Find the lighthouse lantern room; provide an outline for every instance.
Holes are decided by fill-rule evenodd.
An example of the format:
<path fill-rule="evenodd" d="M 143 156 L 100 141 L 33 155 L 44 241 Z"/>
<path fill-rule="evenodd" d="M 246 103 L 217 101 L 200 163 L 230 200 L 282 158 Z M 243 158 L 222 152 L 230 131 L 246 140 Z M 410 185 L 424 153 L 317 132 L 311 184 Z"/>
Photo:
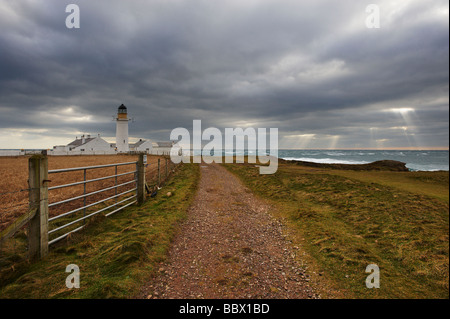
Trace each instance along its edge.
<path fill-rule="evenodd" d="M 128 124 L 129 120 L 127 114 L 127 107 L 122 104 L 118 107 L 118 112 L 116 120 L 116 147 L 118 152 L 128 152 L 129 150 L 128 135 Z"/>

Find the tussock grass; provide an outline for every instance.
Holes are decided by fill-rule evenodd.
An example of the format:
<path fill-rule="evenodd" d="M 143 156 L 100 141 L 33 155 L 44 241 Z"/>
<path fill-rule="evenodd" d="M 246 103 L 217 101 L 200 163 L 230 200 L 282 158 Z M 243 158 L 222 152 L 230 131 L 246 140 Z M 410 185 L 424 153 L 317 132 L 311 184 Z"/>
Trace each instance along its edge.
<path fill-rule="evenodd" d="M 225 164 L 228 169 L 241 178 L 243 182 L 257 194 L 271 202 L 286 219 L 303 248 L 314 261 L 317 272 L 324 272 L 327 278 L 337 285 L 345 297 L 368 298 L 449 298 L 449 218 L 448 195 L 448 172 L 389 172 L 347 171 L 319 168 L 303 167 L 295 164 L 281 163 L 277 173 L 272 175 L 259 175 L 258 169 L 254 165 L 242 164 Z M 380 267 L 381 277 L 381 289 L 367 289 L 365 285 L 366 274 L 365 267 L 373 262 Z"/>
<path fill-rule="evenodd" d="M 0 265 L 0 298 L 127 298 L 136 296 L 143 283 L 156 273 L 157 264 L 165 258 L 170 243 L 179 221 L 185 217 L 185 213 L 195 194 L 199 175 L 198 165 L 186 164 L 180 166 L 156 197 L 150 199 L 140 207 L 132 206 L 109 217 L 99 215 L 89 221 L 86 228 L 51 247 L 49 256 L 42 260 L 34 263 L 29 263 L 17 256 L 10 256 L 8 261 Z M 64 272 L 68 264 L 77 264 L 80 269 L 81 288 L 77 289 L 68 289 L 65 285 L 65 279 L 69 274 Z M 165 194 L 169 191 L 173 194 L 169 198 Z"/>

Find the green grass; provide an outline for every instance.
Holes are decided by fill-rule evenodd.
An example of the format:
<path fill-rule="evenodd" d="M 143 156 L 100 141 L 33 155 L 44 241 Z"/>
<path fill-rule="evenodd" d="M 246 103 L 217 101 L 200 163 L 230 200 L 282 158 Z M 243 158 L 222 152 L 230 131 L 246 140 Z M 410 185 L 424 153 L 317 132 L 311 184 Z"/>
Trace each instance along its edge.
<path fill-rule="evenodd" d="M 405 191 L 437 198 L 444 201 L 449 202 L 449 176 L 448 172 L 385 172 L 382 171 L 378 172 L 368 171 L 370 172 L 338 171 L 333 170 L 333 174 L 360 180 L 364 182 L 373 182 L 399 189 Z"/>
<path fill-rule="evenodd" d="M 99 216 L 90 221 L 85 229 L 54 245 L 46 258 L 37 262 L 30 263 L 16 255 L 9 256 L 9 259 L 0 266 L 0 298 L 129 298 L 137 295 L 141 286 L 157 272 L 157 266 L 165 257 L 178 224 L 185 216 L 186 211 L 194 197 L 199 177 L 199 165 L 183 164 L 154 199 L 150 199 L 140 207 L 132 206 L 109 217 Z M 69 274 L 64 271 L 69 264 L 77 264 L 80 269 L 80 289 L 68 289 L 65 285 L 66 278 Z M 168 191 L 172 192 L 172 197 L 165 196 Z"/>
<path fill-rule="evenodd" d="M 340 291 L 342 297 L 359 298 L 449 298 L 448 266 L 449 238 L 448 172 L 387 172 L 345 171 L 313 168 L 281 163 L 276 174 L 270 175 L 259 175 L 258 168 L 247 164 L 225 164 L 227 168 L 236 175 L 259 196 L 266 199 L 277 208 L 277 212 L 287 219 L 290 227 L 307 254 L 313 261 L 317 272 L 325 272 L 325 278 L 331 280 Z M 381 279 L 381 289 L 369 289 L 365 287 L 366 265 L 374 263 L 380 267 Z"/>

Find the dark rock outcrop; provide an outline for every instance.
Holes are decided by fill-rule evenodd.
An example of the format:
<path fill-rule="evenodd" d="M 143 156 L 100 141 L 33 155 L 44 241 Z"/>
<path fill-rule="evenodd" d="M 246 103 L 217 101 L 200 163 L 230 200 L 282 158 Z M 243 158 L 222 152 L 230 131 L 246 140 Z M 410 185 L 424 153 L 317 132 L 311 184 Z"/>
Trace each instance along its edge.
<path fill-rule="evenodd" d="M 289 163 L 303 166 L 321 168 L 338 169 L 345 170 L 368 171 L 394 171 L 405 172 L 410 170 L 406 167 L 406 163 L 401 162 L 392 160 L 381 160 L 366 164 L 327 164 L 310 162 L 285 160 L 279 159 L 280 163 Z"/>

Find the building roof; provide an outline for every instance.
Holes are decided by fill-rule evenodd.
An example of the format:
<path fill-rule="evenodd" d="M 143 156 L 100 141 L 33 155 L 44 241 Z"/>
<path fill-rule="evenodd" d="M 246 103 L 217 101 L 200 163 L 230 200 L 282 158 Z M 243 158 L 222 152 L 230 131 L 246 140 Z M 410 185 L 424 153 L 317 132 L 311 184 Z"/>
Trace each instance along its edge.
<path fill-rule="evenodd" d="M 142 139 L 137 142 L 133 144 L 130 144 L 131 147 L 138 147 L 146 142 L 146 140 L 142 140 Z"/>
<path fill-rule="evenodd" d="M 173 142 L 171 141 L 167 142 L 156 142 L 157 146 L 160 147 L 171 147 L 173 146 Z"/>
<path fill-rule="evenodd" d="M 126 110 L 127 109 L 125 105 L 124 107 L 124 104 L 121 104 L 118 109 L 125 109 Z"/>
<path fill-rule="evenodd" d="M 93 138 L 87 138 L 83 139 L 86 141 L 83 143 L 82 144 L 82 139 L 77 139 L 67 145 L 68 146 L 72 146 L 77 147 L 85 144 L 95 139 L 95 137 Z"/>

